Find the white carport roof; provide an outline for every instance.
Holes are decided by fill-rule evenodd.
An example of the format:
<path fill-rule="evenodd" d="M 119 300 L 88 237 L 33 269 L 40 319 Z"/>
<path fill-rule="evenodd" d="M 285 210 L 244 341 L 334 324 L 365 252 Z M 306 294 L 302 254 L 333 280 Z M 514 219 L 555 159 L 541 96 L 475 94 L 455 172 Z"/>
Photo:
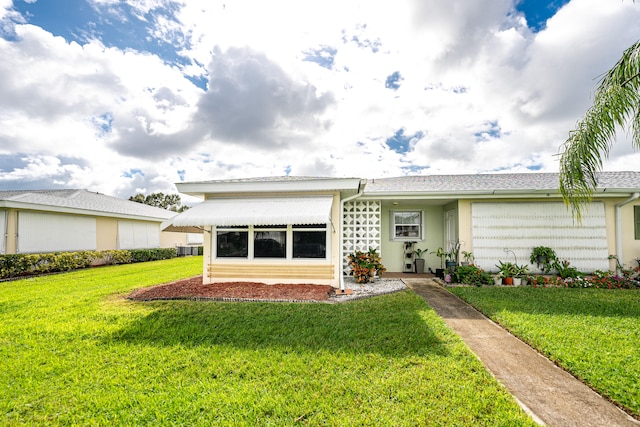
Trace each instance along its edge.
<path fill-rule="evenodd" d="M 310 196 L 308 197 L 283 197 L 267 198 L 263 197 L 243 198 L 224 198 L 205 201 L 187 210 L 165 222 L 162 227 L 188 227 L 217 226 L 221 227 L 255 225 L 310 224 L 322 224 L 331 222 L 332 196 Z"/>

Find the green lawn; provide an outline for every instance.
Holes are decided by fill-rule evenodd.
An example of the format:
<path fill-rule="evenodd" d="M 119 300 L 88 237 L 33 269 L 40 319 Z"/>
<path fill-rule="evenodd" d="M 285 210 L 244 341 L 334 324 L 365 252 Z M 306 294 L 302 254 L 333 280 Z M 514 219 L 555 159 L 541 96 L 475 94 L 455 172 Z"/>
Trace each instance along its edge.
<path fill-rule="evenodd" d="M 235 303 L 179 301 L 142 303 L 122 299 L 132 289 L 196 275 L 201 272 L 201 256 L 141 264 L 107 267 L 10 282 L 0 283 L 0 424 L 5 425 L 378 425 L 535 425 L 421 298 L 409 291 L 345 304 Z"/>
<path fill-rule="evenodd" d="M 522 287 L 516 288 L 492 288 L 459 287 L 449 289 L 469 302 L 474 306 L 580 378 L 604 395 L 624 406 L 640 417 L 640 290 L 628 290 L 541 288 Z"/>

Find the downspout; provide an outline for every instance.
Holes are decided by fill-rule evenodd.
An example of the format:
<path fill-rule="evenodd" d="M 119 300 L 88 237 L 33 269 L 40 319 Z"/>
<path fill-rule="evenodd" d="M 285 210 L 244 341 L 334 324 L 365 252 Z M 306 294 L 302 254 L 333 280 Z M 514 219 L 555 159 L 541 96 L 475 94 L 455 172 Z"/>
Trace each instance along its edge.
<path fill-rule="evenodd" d="M 340 287 L 340 291 L 343 292 L 345 291 L 344 282 L 343 261 L 344 255 L 344 243 L 343 245 L 344 232 L 343 228 L 344 222 L 344 206 L 346 202 L 350 201 L 362 196 L 366 183 L 366 179 L 360 181 L 358 189 L 358 193 L 354 195 L 341 200 L 340 205 L 340 213 L 339 236 L 340 247 L 339 254 L 339 263 L 340 277 L 339 281 Z"/>
<path fill-rule="evenodd" d="M 622 217 L 621 208 L 626 205 L 636 200 L 640 197 L 640 193 L 637 192 L 632 194 L 630 198 L 620 203 L 615 206 L 616 210 L 616 255 L 618 259 L 616 270 L 619 269 L 618 265 L 623 265 L 624 261 L 623 259 L 622 238 Z"/>

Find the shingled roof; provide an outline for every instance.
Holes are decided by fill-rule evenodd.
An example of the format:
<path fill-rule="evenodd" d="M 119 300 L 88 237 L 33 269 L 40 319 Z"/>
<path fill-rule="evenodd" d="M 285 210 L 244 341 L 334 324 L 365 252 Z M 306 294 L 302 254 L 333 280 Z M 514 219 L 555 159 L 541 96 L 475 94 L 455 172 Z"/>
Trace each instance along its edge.
<path fill-rule="evenodd" d="M 63 189 L 61 190 L 16 190 L 0 191 L 0 207 L 13 207 L 27 209 L 73 213 L 101 216 L 107 216 L 162 221 L 175 216 L 176 212 L 170 211 L 139 203 L 81 189 Z"/>
<path fill-rule="evenodd" d="M 407 176 L 391 178 L 373 179 L 368 180 L 365 189 L 365 194 L 370 195 L 388 193 L 468 193 L 494 191 L 505 192 L 521 192 L 525 191 L 538 192 L 542 191 L 557 192 L 559 188 L 559 173 L 521 173 L 519 174 L 486 174 L 464 175 L 439 175 Z M 640 172 L 603 172 L 598 175 L 598 191 L 614 190 L 619 191 L 640 191 Z"/>

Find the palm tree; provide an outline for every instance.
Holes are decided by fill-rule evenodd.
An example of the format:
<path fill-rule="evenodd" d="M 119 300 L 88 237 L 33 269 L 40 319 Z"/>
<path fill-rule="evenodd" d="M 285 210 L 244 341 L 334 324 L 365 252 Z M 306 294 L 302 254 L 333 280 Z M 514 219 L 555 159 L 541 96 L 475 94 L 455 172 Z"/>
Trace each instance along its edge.
<path fill-rule="evenodd" d="M 586 113 L 585 117 L 578 123 L 576 129 L 570 132 L 569 137 L 565 143 L 560 162 L 560 190 L 566 204 L 570 206 L 574 217 L 580 220 L 582 210 L 591 199 L 597 185 L 597 173 L 602 170 L 603 159 L 608 156 L 618 126 L 622 127 L 631 126 L 632 145 L 640 150 L 640 40 L 625 51 L 615 66 L 604 75 L 596 91 L 593 104 Z"/>

